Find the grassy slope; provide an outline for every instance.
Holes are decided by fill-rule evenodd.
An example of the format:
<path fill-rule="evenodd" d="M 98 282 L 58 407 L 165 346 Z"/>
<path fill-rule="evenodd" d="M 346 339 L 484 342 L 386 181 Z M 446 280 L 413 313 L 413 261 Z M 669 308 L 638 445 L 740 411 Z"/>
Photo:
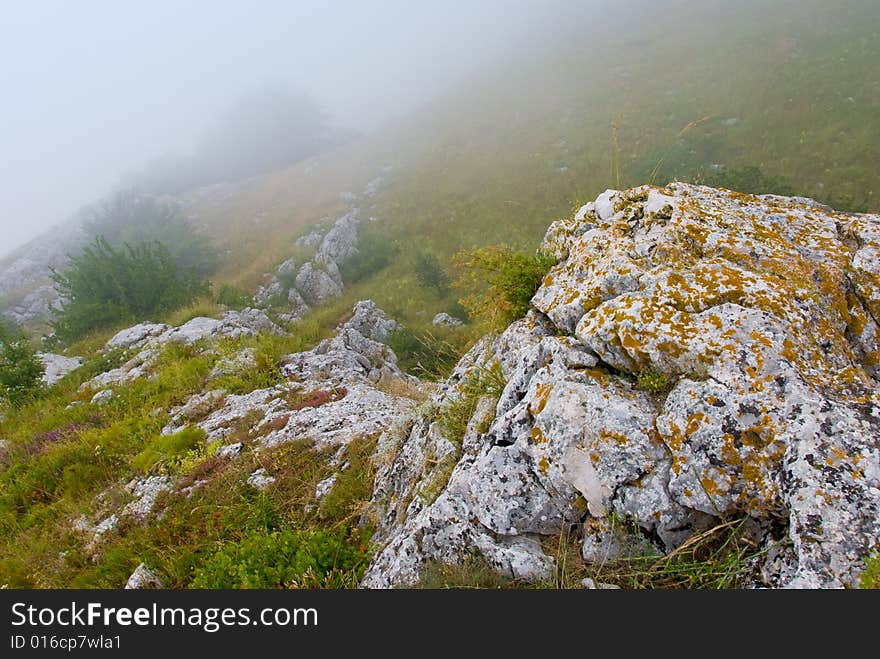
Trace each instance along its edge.
<path fill-rule="evenodd" d="M 417 245 L 446 259 L 459 248 L 501 241 L 533 250 L 550 221 L 567 213 L 573 203 L 590 199 L 606 188 L 646 183 L 659 163 L 654 182 L 711 173 L 713 163 L 735 168 L 749 165 L 787 181 L 796 193 L 826 201 L 842 209 L 880 210 L 880 14 L 870 2 L 832 3 L 810 1 L 793 3 L 736 3 L 735 8 L 716 3 L 685 3 L 648 9 L 640 18 L 616 19 L 578 37 L 561 33 L 555 43 L 529 44 L 502 64 L 435 101 L 417 115 L 368 138 L 279 173 L 239 184 L 221 205 L 195 204 L 196 210 L 231 253 L 218 279 L 252 287 L 264 272 L 290 254 L 292 241 L 314 222 L 334 217 L 346 208 L 337 195 L 342 190 L 359 191 L 386 163 L 394 166 L 389 183 L 365 209 L 382 221 L 370 227 L 396 241 L 404 255 Z M 411 294 L 414 284 L 409 259 L 401 258 L 385 272 L 356 287 L 351 296 L 372 296 L 414 322 L 452 303 L 454 295 L 442 300 Z M 613 166 L 612 123 L 617 123 L 619 177 Z"/>
<path fill-rule="evenodd" d="M 342 299 L 320 312 L 290 340 L 270 347 L 273 352 L 302 349 L 327 331 L 356 299 L 369 297 L 413 327 L 428 326 L 435 311 L 452 309 L 458 292 L 437 293 L 419 288 L 408 255 L 416 246 L 436 253 L 445 265 L 459 248 L 503 241 L 522 249 L 535 249 L 548 223 L 606 188 L 645 183 L 660 161 L 657 179 L 694 176 L 714 164 L 760 166 L 768 175 L 786 178 L 796 192 L 840 205 L 877 210 L 880 187 L 880 15 L 866 3 L 789 3 L 784 19 L 760 1 L 725 9 L 705 3 L 684 22 L 680 4 L 647 10 L 653 14 L 574 35 L 561 34 L 551 44 L 523 44 L 522 52 L 433 103 L 422 112 L 371 137 L 274 174 L 195 193 L 187 199 L 191 211 L 225 252 L 224 267 L 215 279 L 253 290 L 263 273 L 291 254 L 293 241 L 315 223 L 330 221 L 347 208 L 338 192 L 357 192 L 387 164 L 394 166 L 387 186 L 366 205 L 364 215 L 380 218 L 363 230 L 380 233 L 399 248 L 391 266 L 349 287 Z M 226 541 L 277 528 L 309 528 L 327 523 L 291 508 L 325 474 L 303 446 L 272 458 L 308 474 L 308 488 L 292 483 L 270 501 L 240 484 L 252 458 L 189 503 L 175 504 L 163 525 L 127 529 L 105 549 L 105 560 L 93 564 L 66 525 L 72 517 L 93 508 L 92 497 L 110 484 L 135 475 L 131 459 L 155 436 L 165 419 L 149 412 L 181 402 L 200 387 L 210 364 L 203 355 L 170 352 L 158 380 L 122 387 L 114 404 L 96 411 L 88 407 L 66 408 L 85 372 L 75 372 L 45 399 L 0 421 L 0 435 L 30 455 L 0 475 L 0 569 L 11 585 L 119 585 L 138 561 L 147 558 L 177 585 L 185 585 L 200 556 Z M 354 491 L 333 525 L 346 527 L 342 521 L 368 491 Z M 612 122 L 618 122 L 619 175 L 612 166 Z M 89 355 L 105 336 L 82 341 L 75 350 Z M 687 124 L 708 116 L 706 120 L 682 133 Z M 194 510 L 219 511 L 212 518 Z M 53 430 L 68 427 L 59 440 Z"/>

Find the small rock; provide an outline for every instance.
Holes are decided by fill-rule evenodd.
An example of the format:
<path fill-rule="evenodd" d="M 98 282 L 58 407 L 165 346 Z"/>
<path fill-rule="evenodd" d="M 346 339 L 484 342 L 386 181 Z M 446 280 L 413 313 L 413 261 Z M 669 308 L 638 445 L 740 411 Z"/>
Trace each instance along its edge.
<path fill-rule="evenodd" d="M 233 458 L 241 453 L 243 449 L 243 445 L 240 441 L 235 443 L 226 445 L 220 447 L 217 451 L 217 455 L 221 457 Z"/>
<path fill-rule="evenodd" d="M 105 345 L 106 349 L 110 350 L 115 349 L 130 349 L 139 348 L 151 339 L 161 335 L 172 329 L 169 325 L 158 323 L 151 323 L 147 322 L 138 324 L 122 330 L 109 339 Z"/>
<path fill-rule="evenodd" d="M 620 586 L 613 584 L 605 583 L 596 581 L 591 578 L 585 578 L 581 580 L 581 585 L 586 589 L 620 589 Z"/>
<path fill-rule="evenodd" d="M 98 392 L 92 397 L 90 402 L 91 404 L 100 405 L 108 403 L 115 395 L 112 389 L 107 389 Z"/>
<path fill-rule="evenodd" d="M 262 491 L 267 489 L 271 484 L 275 482 L 275 477 L 268 475 L 265 468 L 259 468 L 248 477 L 247 482 L 257 489 Z"/>
<path fill-rule="evenodd" d="M 462 326 L 464 324 L 462 320 L 452 316 L 445 312 L 437 313 L 432 320 L 432 324 L 435 326 L 458 327 Z"/>
<path fill-rule="evenodd" d="M 64 357 L 66 356 L 50 353 L 36 353 L 43 365 L 44 369 L 43 381 L 46 386 L 52 386 L 66 375 L 79 367 L 83 364 L 83 357 Z"/>
<path fill-rule="evenodd" d="M 142 561 L 128 579 L 124 589 L 161 589 L 163 585 L 158 575 L 147 567 Z"/>
<path fill-rule="evenodd" d="M 315 499 L 320 502 L 330 493 L 335 485 L 337 478 L 337 474 L 334 474 L 329 477 L 319 482 L 316 487 L 315 492 Z"/>
<path fill-rule="evenodd" d="M 126 487 L 136 498 L 122 509 L 122 514 L 133 518 L 137 521 L 141 521 L 152 512 L 153 508 L 160 493 L 171 489 L 171 482 L 168 476 L 154 476 L 144 479 L 133 479 Z"/>

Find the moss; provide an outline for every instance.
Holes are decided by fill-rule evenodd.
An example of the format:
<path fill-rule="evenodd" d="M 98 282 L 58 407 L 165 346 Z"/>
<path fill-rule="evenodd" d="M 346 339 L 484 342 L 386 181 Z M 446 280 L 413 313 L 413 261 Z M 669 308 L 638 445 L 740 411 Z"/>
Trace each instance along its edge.
<path fill-rule="evenodd" d="M 865 569 L 860 577 L 859 588 L 864 589 L 880 589 L 880 552 L 876 551 L 865 559 Z"/>
<path fill-rule="evenodd" d="M 671 390 L 673 383 L 667 375 L 659 371 L 651 369 L 645 369 L 638 373 L 636 379 L 636 385 L 638 388 L 654 395 L 660 395 L 666 393 Z"/>

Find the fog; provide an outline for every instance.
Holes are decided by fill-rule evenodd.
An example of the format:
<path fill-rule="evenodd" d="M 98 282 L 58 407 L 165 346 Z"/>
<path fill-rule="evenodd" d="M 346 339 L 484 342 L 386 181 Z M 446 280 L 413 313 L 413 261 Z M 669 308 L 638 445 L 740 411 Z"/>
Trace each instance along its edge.
<path fill-rule="evenodd" d="M 8 252 L 110 192 L 121 180 L 158 158 L 189 154 L 238 98 L 269 86 L 309 95 L 323 110 L 331 128 L 339 133 L 368 132 L 390 119 L 408 112 L 515 45 L 518 39 L 557 14 L 553 4 L 536 0 L 486 0 L 435 2 L 333 0 L 190 1 L 185 3 L 166 0 L 86 1 L 23 0 L 4 3 L 0 30 L 0 256 Z"/>

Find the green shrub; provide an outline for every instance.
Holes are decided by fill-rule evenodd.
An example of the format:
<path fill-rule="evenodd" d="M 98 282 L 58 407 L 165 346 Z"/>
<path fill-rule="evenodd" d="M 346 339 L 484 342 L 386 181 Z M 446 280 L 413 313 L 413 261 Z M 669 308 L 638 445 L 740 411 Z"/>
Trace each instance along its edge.
<path fill-rule="evenodd" d="M 371 231 L 363 233 L 360 237 L 356 253 L 346 260 L 341 267 L 341 274 L 344 281 L 349 284 L 363 280 L 387 267 L 400 250 L 395 243 L 388 239 L 387 235 Z"/>
<path fill-rule="evenodd" d="M 547 272 L 556 262 L 555 258 L 544 254 L 526 255 L 514 251 L 509 247 L 501 245 L 460 251 L 454 256 L 454 263 L 461 273 L 454 285 L 466 292 L 467 296 L 460 301 L 472 317 L 481 319 L 493 327 L 503 327 L 526 314 L 530 306 L 530 302 Z"/>
<path fill-rule="evenodd" d="M 434 289 L 439 295 L 443 295 L 447 293 L 449 289 L 450 280 L 435 254 L 422 250 L 418 250 L 413 254 L 412 261 L 412 266 L 420 286 L 425 288 Z"/>
<path fill-rule="evenodd" d="M 184 455 L 204 442 L 206 435 L 204 431 L 196 427 L 187 427 L 177 433 L 170 435 L 161 435 L 157 437 L 142 451 L 132 459 L 132 465 L 140 471 L 146 473 L 152 470 L 155 466 L 160 464 L 167 465 L 176 459 Z"/>
<path fill-rule="evenodd" d="M 216 303 L 231 309 L 240 310 L 249 306 L 252 302 L 252 296 L 237 288 L 229 284 L 223 284 L 219 289 L 215 297 Z"/>
<path fill-rule="evenodd" d="M 441 412 L 439 419 L 440 426 L 446 438 L 454 444 L 460 445 L 464 437 L 467 426 L 473 416 L 480 398 L 485 395 L 500 397 L 506 383 L 500 364 L 496 362 L 487 368 L 480 366 L 474 367 L 460 386 L 458 394 Z"/>
<path fill-rule="evenodd" d="M 124 191 L 106 200 L 94 209 L 83 225 L 87 233 L 93 238 L 102 237 L 111 245 L 118 248 L 126 244 L 137 244 L 157 241 L 167 246 L 172 259 L 183 270 L 191 269 L 201 276 L 207 276 L 216 268 L 217 255 L 205 235 L 196 233 L 173 203 L 133 191 Z"/>
<path fill-rule="evenodd" d="M 438 380 L 445 378 L 451 371 L 459 359 L 462 346 L 454 345 L 448 340 L 428 331 L 418 333 L 404 326 L 390 332 L 386 342 L 394 351 L 398 359 L 399 366 L 405 371 L 425 379 Z"/>
<path fill-rule="evenodd" d="M 661 394 L 669 391 L 672 387 L 672 383 L 666 374 L 652 369 L 647 369 L 640 372 L 636 378 L 636 387 L 652 394 Z"/>
<path fill-rule="evenodd" d="M 14 406 L 18 406 L 36 397 L 42 389 L 42 379 L 44 368 L 42 363 L 25 337 L 21 336 L 16 338 L 0 336 L 0 399 L 4 399 Z"/>
<path fill-rule="evenodd" d="M 335 588 L 356 586 L 366 566 L 368 554 L 362 546 L 351 544 L 339 536 L 319 531 L 294 531 L 285 529 L 281 531 L 253 533 L 234 543 L 224 544 L 196 570 L 191 588 L 258 588 L 323 587 Z"/>
<path fill-rule="evenodd" d="M 880 552 L 875 552 L 866 559 L 866 568 L 861 577 L 859 587 L 861 589 L 880 589 Z"/>
<path fill-rule="evenodd" d="M 165 313 L 186 305 L 208 291 L 208 284 L 196 276 L 194 271 L 181 269 L 166 246 L 158 242 L 143 242 L 133 246 L 129 244 L 120 249 L 112 247 L 108 241 L 99 236 L 78 255 L 71 258 L 63 273 L 52 269 L 51 276 L 58 292 L 67 302 L 63 308 L 56 312 L 52 325 L 58 337 L 66 342 L 83 336 L 93 330 L 108 327 L 124 321 L 140 321 L 158 313 Z"/>

